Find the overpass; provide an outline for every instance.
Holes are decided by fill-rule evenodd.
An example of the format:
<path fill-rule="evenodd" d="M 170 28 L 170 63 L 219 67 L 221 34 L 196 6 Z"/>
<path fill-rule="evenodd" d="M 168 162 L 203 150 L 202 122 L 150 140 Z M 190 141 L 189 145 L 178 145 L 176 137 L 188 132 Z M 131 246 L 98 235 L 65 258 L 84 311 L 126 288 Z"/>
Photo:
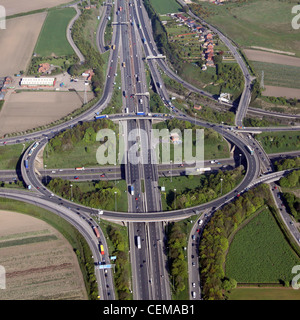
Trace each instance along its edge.
<path fill-rule="evenodd" d="M 166 56 L 161 54 L 155 56 L 154 55 L 150 55 L 146 57 L 146 60 L 157 59 L 166 59 Z"/>

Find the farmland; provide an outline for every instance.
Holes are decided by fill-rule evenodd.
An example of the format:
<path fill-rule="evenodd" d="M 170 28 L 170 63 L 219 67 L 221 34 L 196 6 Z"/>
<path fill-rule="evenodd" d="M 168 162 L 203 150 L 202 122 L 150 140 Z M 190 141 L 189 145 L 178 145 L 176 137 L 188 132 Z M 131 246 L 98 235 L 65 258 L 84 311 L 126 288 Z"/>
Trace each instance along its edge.
<path fill-rule="evenodd" d="M 159 14 L 174 13 L 179 12 L 182 7 L 178 4 L 176 0 L 150 0 L 150 2 L 154 8 L 157 13 Z"/>
<path fill-rule="evenodd" d="M 87 299 L 83 278 L 75 255 L 71 246 L 61 234 L 55 229 L 43 221 L 26 215 L 10 211 L 2 211 L 0 213 L 0 263 L 6 268 L 6 290 L 2 290 L 1 295 L 1 299 L 7 300 L 8 299 L 19 300 L 48 299 Z"/>
<path fill-rule="evenodd" d="M 21 93 L 11 94 L 9 98 L 5 103 L 1 111 L 0 120 L 0 136 L 11 133 L 24 131 L 48 124 L 65 116 L 82 105 L 82 101 L 75 92 L 19 92 Z M 89 92 L 89 96 L 93 95 Z"/>
<path fill-rule="evenodd" d="M 300 47 L 299 30 L 292 30 L 291 23 L 292 16 L 291 9 L 297 2 L 273 0 L 252 0 L 254 1 L 226 3 L 222 6 L 218 6 L 200 1 L 196 1 L 204 8 L 208 11 L 208 15 L 205 19 L 217 27 L 242 47 L 256 46 L 265 48 L 291 52 L 296 54 L 300 58 Z"/>
<path fill-rule="evenodd" d="M 1 4 L 5 7 L 7 16 L 28 12 L 56 6 L 66 3 L 70 2 L 70 0 L 33 0 L 29 1 L 11 0 L 1 0 Z"/>
<path fill-rule="evenodd" d="M 66 36 L 66 31 L 69 21 L 75 16 L 76 12 L 74 8 L 65 8 L 63 9 L 58 9 L 49 11 L 46 19 L 40 34 L 34 51 L 38 55 L 43 57 L 47 57 L 53 55 L 58 56 L 69 55 L 74 53 L 72 48 L 69 43 Z"/>
<path fill-rule="evenodd" d="M 229 295 L 229 300 L 300 300 L 300 290 L 295 290 L 291 288 L 265 287 L 257 288 L 258 287 L 248 288 L 239 287 L 233 290 Z"/>
<path fill-rule="evenodd" d="M 293 276 L 291 270 L 293 266 L 299 264 L 300 260 L 298 256 L 290 248 L 276 222 L 269 210 L 264 210 L 256 216 L 245 226 L 236 233 L 230 245 L 226 259 L 226 277 L 235 279 L 239 283 L 281 283 L 292 280 Z"/>
<path fill-rule="evenodd" d="M 31 58 L 39 34 L 47 14 L 45 12 L 11 19 L 6 21 L 6 30 L 0 33 L 1 60 L 0 69 L 0 74 L 3 76 L 11 76 L 21 71 L 19 70 L 26 70 Z"/>
<path fill-rule="evenodd" d="M 12 94 L 5 103 L 0 116 L 0 136 L 11 133 L 24 131 L 48 124 L 65 116 L 82 105 L 82 101 L 75 92 L 21 92 L 16 94 Z"/>
<path fill-rule="evenodd" d="M 251 61 L 251 65 L 252 65 L 257 74 L 259 79 L 261 79 L 262 70 L 264 73 L 264 84 L 266 85 L 283 87 L 290 88 L 300 89 L 300 84 L 298 80 L 300 72 L 300 67 L 295 66 L 291 66 L 280 64 L 269 63 L 267 62 Z"/>
<path fill-rule="evenodd" d="M 264 62 L 276 64 L 281 64 L 285 65 L 292 66 L 300 67 L 300 58 L 287 56 L 282 54 L 273 53 L 256 50 L 249 49 L 245 49 L 244 52 L 249 60 Z"/>

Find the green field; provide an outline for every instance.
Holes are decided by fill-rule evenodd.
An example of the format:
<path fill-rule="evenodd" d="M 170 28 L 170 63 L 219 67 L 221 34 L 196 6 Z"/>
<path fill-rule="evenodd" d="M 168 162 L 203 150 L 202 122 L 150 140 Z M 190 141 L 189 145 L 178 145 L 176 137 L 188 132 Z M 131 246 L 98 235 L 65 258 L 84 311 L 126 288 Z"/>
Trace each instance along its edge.
<path fill-rule="evenodd" d="M 30 143 L 26 143 L 24 148 L 23 144 L 9 145 L 1 146 L 0 149 L 0 170 L 12 170 L 16 169 L 17 164 L 23 151 L 28 147 Z"/>
<path fill-rule="evenodd" d="M 286 131 L 284 132 L 277 132 L 269 133 L 267 132 L 256 135 L 256 138 L 262 145 L 267 154 L 283 152 L 294 151 L 300 150 L 300 133 L 296 131 Z"/>
<path fill-rule="evenodd" d="M 73 54 L 74 52 L 67 39 L 66 35 L 66 31 L 69 21 L 74 17 L 76 13 L 75 9 L 71 8 L 60 9 L 50 10 L 45 21 L 39 36 L 34 52 L 39 55 L 43 57 L 47 57 L 53 55 L 60 56 Z"/>
<path fill-rule="evenodd" d="M 291 281 L 294 275 L 291 272 L 292 268 L 300 263 L 300 259 L 290 247 L 270 211 L 266 209 L 255 217 L 244 227 L 236 233 L 229 249 L 226 259 L 226 277 L 235 279 L 239 283 L 277 283 L 285 281 Z"/>
<path fill-rule="evenodd" d="M 180 11 L 182 7 L 178 4 L 176 0 L 150 0 L 150 2 L 155 10 L 158 14 L 175 13 Z"/>
<path fill-rule="evenodd" d="M 261 0 L 253 0 L 242 2 L 228 2 L 222 6 L 218 6 L 201 1 L 197 1 L 204 8 L 210 12 L 209 16 L 204 19 L 214 25 L 236 42 L 242 47 L 257 46 L 284 51 L 295 52 L 297 56 L 300 56 L 300 45 L 299 30 L 293 30 L 291 24 L 291 19 L 295 16 L 291 14 L 292 7 L 297 4 L 297 1 Z"/>
<path fill-rule="evenodd" d="M 300 89 L 300 83 L 299 79 L 300 71 L 300 67 L 292 66 L 277 64 L 262 62 L 251 61 L 251 63 L 258 76 L 260 80 L 261 78 L 262 71 L 264 71 L 264 84 L 267 85 L 277 86 L 284 87 Z"/>
<path fill-rule="evenodd" d="M 243 288 L 239 288 L 233 289 L 231 293 L 228 295 L 228 299 L 231 300 L 300 300 L 300 290 L 295 290 L 291 288 Z"/>

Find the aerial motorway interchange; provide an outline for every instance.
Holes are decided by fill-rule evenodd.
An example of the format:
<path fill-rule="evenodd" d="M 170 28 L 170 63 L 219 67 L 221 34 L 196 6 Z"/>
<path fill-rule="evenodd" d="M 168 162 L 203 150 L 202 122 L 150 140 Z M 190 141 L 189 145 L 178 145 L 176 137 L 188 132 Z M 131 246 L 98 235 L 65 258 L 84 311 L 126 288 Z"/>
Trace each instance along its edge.
<path fill-rule="evenodd" d="M 172 300 L 172 292 L 166 252 L 167 243 L 166 226 L 170 223 L 197 216 L 190 234 L 187 249 L 189 300 L 203 300 L 197 245 L 201 240 L 201 234 L 216 212 L 251 189 L 263 183 L 271 185 L 271 192 L 278 193 L 273 183 L 289 174 L 292 170 L 275 171 L 271 156 L 267 154 L 260 143 L 254 139 L 253 134 L 265 132 L 299 131 L 299 127 L 244 127 L 243 122 L 250 104 L 253 79 L 246 64 L 235 45 L 217 29 L 207 24 L 210 29 L 219 36 L 231 52 L 243 73 L 244 81 L 244 88 L 238 105 L 226 104 L 235 109 L 235 126 L 217 124 L 194 117 L 180 110 L 173 105 L 162 76 L 163 73 L 190 91 L 204 96 L 213 100 L 217 100 L 213 95 L 202 90 L 184 80 L 172 69 L 164 56 L 160 54 L 153 37 L 151 24 L 142 0 L 107 0 L 103 5 L 102 15 L 97 31 L 97 46 L 101 54 L 107 51 L 104 41 L 105 29 L 112 16 L 112 38 L 103 93 L 98 102 L 78 116 L 50 128 L 18 136 L 13 136 L 0 139 L 2 145 L 11 145 L 32 142 L 23 153 L 19 163 L 18 178 L 26 185 L 27 190 L 0 188 L 0 197 L 26 202 L 53 212 L 72 224 L 84 237 L 92 252 L 98 289 L 98 298 L 102 300 L 116 300 L 114 285 L 114 260 L 109 252 L 107 240 L 101 229 L 101 219 L 127 226 L 130 251 L 130 260 L 132 276 L 131 292 L 134 300 Z M 227 162 L 234 167 L 241 166 L 241 160 L 245 170 L 243 178 L 234 189 L 209 202 L 183 209 L 163 211 L 162 197 L 159 185 L 159 176 L 172 177 L 183 175 L 190 165 L 183 163 L 160 164 L 156 161 L 151 139 L 152 124 L 174 119 L 215 131 L 227 141 L 237 156 Z M 135 143 L 139 145 L 140 162 L 136 163 L 130 162 L 94 167 L 81 167 L 59 170 L 45 167 L 37 173 L 37 158 L 46 150 L 48 142 L 61 133 L 79 124 L 94 122 L 99 119 L 110 120 L 122 128 L 119 138 L 124 139 L 125 151 L 123 155 L 127 160 L 131 158 Z M 92 181 L 101 178 L 109 180 L 125 179 L 127 188 L 128 212 L 88 207 L 57 195 L 47 187 L 46 179 L 59 178 L 69 180 Z M 105 110 L 111 100 L 118 69 L 121 74 L 122 113 L 106 114 Z M 150 109 L 148 74 L 151 75 L 154 88 L 168 112 L 164 113 L 153 113 Z M 294 227 L 289 216 L 282 214 L 282 220 L 294 241 L 296 246 L 300 246 L 300 234 L 298 229 Z M 204 167 L 210 167 L 216 171 L 225 169 L 226 161 L 219 162 L 212 159 L 204 161 Z M 148 133 L 139 137 L 137 142 L 128 139 L 132 131 Z M 3 170 L 0 174 L 0 178 L 14 176 L 16 172 Z M 299 152 L 294 152 L 292 156 L 299 156 Z M 189 13 L 193 18 L 198 19 L 193 13 Z M 84 58 L 80 56 L 82 63 Z"/>

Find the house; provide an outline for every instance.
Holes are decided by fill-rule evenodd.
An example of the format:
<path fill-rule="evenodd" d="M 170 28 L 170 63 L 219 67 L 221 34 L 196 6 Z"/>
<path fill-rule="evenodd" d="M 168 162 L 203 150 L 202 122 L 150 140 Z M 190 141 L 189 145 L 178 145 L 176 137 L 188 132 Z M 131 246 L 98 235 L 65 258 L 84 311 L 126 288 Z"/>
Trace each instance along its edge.
<path fill-rule="evenodd" d="M 206 40 L 212 40 L 213 39 L 213 35 L 210 33 L 209 32 L 206 36 Z"/>
<path fill-rule="evenodd" d="M 181 141 L 179 136 L 178 133 L 171 133 L 170 137 L 171 141 L 175 144 L 179 144 L 183 142 Z"/>
<path fill-rule="evenodd" d="M 194 105 L 194 109 L 197 110 L 201 110 L 202 108 L 202 106 L 200 105 L 198 106 Z"/>
<path fill-rule="evenodd" d="M 87 77 L 86 79 L 87 81 L 91 81 L 92 77 L 94 74 L 93 70 L 91 69 L 89 70 L 88 70 L 83 73 L 82 74 L 83 77 Z"/>
<path fill-rule="evenodd" d="M 43 64 L 39 64 L 38 72 L 41 73 L 45 73 L 50 70 L 50 64 L 48 63 L 41 63 Z"/>

